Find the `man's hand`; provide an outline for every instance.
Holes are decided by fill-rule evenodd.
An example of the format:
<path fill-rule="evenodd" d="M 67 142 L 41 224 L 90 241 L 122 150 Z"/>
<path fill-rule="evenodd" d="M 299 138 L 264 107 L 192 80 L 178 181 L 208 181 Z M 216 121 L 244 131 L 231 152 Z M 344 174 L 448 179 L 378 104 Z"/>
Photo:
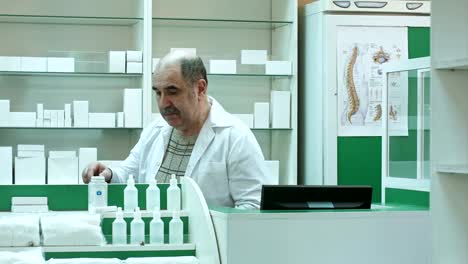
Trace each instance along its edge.
<path fill-rule="evenodd" d="M 84 183 L 88 183 L 91 181 L 91 177 L 96 176 L 103 176 L 105 177 L 105 181 L 109 183 L 112 177 L 112 172 L 107 166 L 102 163 L 98 162 L 92 162 L 83 170 L 82 174 L 82 178 Z"/>

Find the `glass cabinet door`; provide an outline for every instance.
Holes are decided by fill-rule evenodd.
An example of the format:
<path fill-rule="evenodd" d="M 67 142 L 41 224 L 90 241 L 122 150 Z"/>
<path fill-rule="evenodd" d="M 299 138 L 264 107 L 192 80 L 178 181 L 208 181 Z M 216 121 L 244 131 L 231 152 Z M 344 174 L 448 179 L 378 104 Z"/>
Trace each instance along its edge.
<path fill-rule="evenodd" d="M 429 152 L 430 136 L 430 72 L 428 58 L 409 60 L 399 65 L 391 65 L 386 70 L 386 84 L 382 107 L 383 117 L 382 162 L 382 179 L 383 189 L 382 200 L 385 201 L 385 188 L 404 189 L 408 190 L 429 191 L 430 169 L 430 156 Z"/>

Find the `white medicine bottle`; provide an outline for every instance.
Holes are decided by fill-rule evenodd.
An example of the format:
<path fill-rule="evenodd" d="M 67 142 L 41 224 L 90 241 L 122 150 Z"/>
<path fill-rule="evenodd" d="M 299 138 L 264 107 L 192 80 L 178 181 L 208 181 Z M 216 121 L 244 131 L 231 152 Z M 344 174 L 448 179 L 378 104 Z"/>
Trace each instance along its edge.
<path fill-rule="evenodd" d="M 127 224 L 123 218 L 123 215 L 122 208 L 118 206 L 116 214 L 116 219 L 113 221 L 112 226 L 112 244 L 122 245 L 123 244 L 127 244 Z"/>
<path fill-rule="evenodd" d="M 146 210 L 149 211 L 155 210 L 155 208 L 160 209 L 160 189 L 158 188 L 156 179 L 152 179 L 147 189 L 146 190 Z"/>
<path fill-rule="evenodd" d="M 158 208 L 154 208 L 153 214 L 153 218 L 150 223 L 150 244 L 164 244 L 164 224 L 161 218 L 160 210 Z"/>
<path fill-rule="evenodd" d="M 183 244 L 183 223 L 180 218 L 180 212 L 178 211 L 173 211 L 173 215 L 172 219 L 169 224 L 169 243 L 172 244 Z"/>
<path fill-rule="evenodd" d="M 171 177 L 170 181 L 170 185 L 167 190 L 167 210 L 170 211 L 180 211 L 181 209 L 181 200 L 180 189 L 177 184 L 177 180 L 175 174 L 172 174 Z"/>
<path fill-rule="evenodd" d="M 134 178 L 132 174 L 130 174 L 128 179 L 126 188 L 124 190 L 124 211 L 129 211 L 131 212 L 135 210 L 138 206 L 138 191 L 135 186 L 135 183 Z"/>
<path fill-rule="evenodd" d="M 94 212 L 96 207 L 103 207 L 107 206 L 107 184 L 105 180 L 104 176 L 95 176 L 91 177 L 91 180 L 88 186 L 88 209 L 90 212 Z"/>
<path fill-rule="evenodd" d="M 134 218 L 131 223 L 130 230 L 130 236 L 131 244 L 136 245 L 140 245 L 144 244 L 145 240 L 144 223 L 142 219 L 141 218 L 141 213 L 139 208 L 137 207 L 134 212 Z"/>

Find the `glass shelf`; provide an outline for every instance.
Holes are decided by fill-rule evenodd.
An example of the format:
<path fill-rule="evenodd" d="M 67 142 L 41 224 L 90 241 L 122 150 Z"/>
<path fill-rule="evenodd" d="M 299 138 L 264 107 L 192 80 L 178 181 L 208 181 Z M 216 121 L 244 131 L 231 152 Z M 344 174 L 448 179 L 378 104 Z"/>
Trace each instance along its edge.
<path fill-rule="evenodd" d="M 22 129 L 26 130 L 31 129 L 37 130 L 35 129 L 44 130 L 139 130 L 143 129 L 142 127 L 138 128 L 117 127 L 112 128 L 108 128 L 88 127 L 0 127 L 0 130 L 10 129 L 14 129 L 14 130 L 18 129 Z"/>
<path fill-rule="evenodd" d="M 129 17 L 96 17 L 74 16 L 60 16 L 38 15 L 24 15 L 4 14 L 0 14 L 0 23 L 21 23 L 44 24 L 60 24 L 93 25 L 105 25 L 126 26 L 130 26 L 138 23 L 143 21 L 143 18 Z"/>
<path fill-rule="evenodd" d="M 292 128 L 251 128 L 252 131 L 292 131 Z"/>
<path fill-rule="evenodd" d="M 293 76 L 291 75 L 280 75 L 254 74 L 247 73 L 229 74 L 215 74 L 209 73 L 206 75 L 210 76 L 214 76 L 233 77 L 267 77 L 286 78 L 290 78 Z"/>
<path fill-rule="evenodd" d="M 15 71 L 0 71 L 0 76 L 35 76 L 70 77 L 116 77 L 127 78 L 142 77 L 142 74 L 126 73 L 114 73 L 92 72 L 35 72 Z"/>
<path fill-rule="evenodd" d="M 468 164 L 459 164 L 457 165 L 441 165 L 437 166 L 436 171 L 440 173 L 457 174 L 467 174 L 468 176 Z"/>
<path fill-rule="evenodd" d="M 153 19 L 153 26 L 171 26 L 178 27 L 176 26 L 188 27 L 186 26 L 195 27 L 203 27 L 226 28 L 241 28 L 264 29 L 273 29 L 285 26 L 291 25 L 294 23 L 291 21 L 263 20 L 241 20 L 219 19 L 213 19 L 191 18 L 168 18 L 158 17 Z"/>

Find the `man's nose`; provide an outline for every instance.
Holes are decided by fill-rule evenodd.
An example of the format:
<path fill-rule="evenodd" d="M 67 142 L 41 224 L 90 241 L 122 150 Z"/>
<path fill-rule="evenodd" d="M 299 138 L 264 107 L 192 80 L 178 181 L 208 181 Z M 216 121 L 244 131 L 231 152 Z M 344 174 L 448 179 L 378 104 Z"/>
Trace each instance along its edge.
<path fill-rule="evenodd" d="M 163 108 L 164 108 L 171 105 L 171 101 L 170 101 L 169 97 L 168 97 L 163 94 L 161 94 L 159 98 L 159 106 Z"/>

